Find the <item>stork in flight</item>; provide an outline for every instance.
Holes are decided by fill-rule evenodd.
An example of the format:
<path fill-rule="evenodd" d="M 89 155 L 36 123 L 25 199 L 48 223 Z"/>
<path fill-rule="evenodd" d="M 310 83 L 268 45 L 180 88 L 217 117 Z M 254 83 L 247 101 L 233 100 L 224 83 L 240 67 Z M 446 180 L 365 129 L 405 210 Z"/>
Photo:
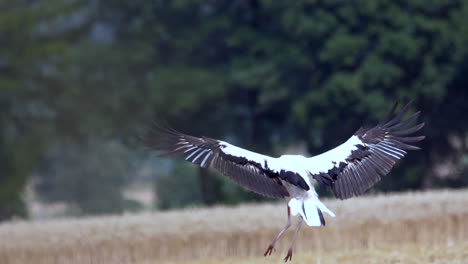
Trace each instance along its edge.
<path fill-rule="evenodd" d="M 322 154 L 311 157 L 305 157 L 301 155 L 283 155 L 277 158 L 256 153 L 233 145 L 226 142 L 206 137 L 195 137 L 181 133 L 169 128 L 155 130 L 151 140 L 155 143 L 150 146 L 155 150 L 166 151 L 159 157 L 185 156 L 185 160 L 196 164 L 204 168 L 212 167 L 228 177 L 246 189 L 268 197 L 289 199 L 287 210 L 288 216 L 286 225 L 271 242 L 263 256 L 271 255 L 277 241 L 291 225 L 291 215 L 295 216 L 299 214 L 297 225 L 290 247 L 284 261 L 292 260 L 292 250 L 303 221 L 310 226 L 325 226 L 324 212 L 335 218 L 335 214 L 320 201 L 312 183 L 313 179 L 323 186 L 331 189 L 336 198 L 345 199 L 362 194 L 380 180 L 382 176 L 388 174 L 397 161 L 406 155 L 406 150 L 416 150 L 421 149 L 411 144 L 422 140 L 426 137 L 413 135 L 423 127 L 424 123 L 412 125 L 420 115 L 420 111 L 403 120 L 412 103 L 405 105 L 399 113 L 395 115 L 396 102 L 389 112 L 378 125 L 370 129 L 361 128 L 343 144 Z"/>

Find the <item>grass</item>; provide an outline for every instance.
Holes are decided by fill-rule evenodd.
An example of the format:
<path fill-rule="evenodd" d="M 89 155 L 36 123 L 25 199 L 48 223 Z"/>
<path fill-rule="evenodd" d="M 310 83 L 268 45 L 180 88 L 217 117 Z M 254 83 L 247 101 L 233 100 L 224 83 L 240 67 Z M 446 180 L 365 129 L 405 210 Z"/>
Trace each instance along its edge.
<path fill-rule="evenodd" d="M 280 240 L 272 256 L 264 259 L 262 255 L 271 240 L 286 222 L 286 203 L 270 204 L 252 204 L 235 207 L 217 207 L 206 209 L 193 209 L 119 216 L 96 217 L 79 219 L 72 218 L 44 221 L 26 222 L 20 221 L 0 224 L 0 264 L 29 263 L 133 263 L 142 264 L 165 263 L 279 263 L 285 255 L 292 235 L 292 230 Z M 468 189 L 385 195 L 355 198 L 345 201 L 325 200 L 326 205 L 337 214 L 336 218 L 326 218 L 328 226 L 319 228 L 302 227 L 295 249 L 293 263 L 468 263 L 468 201 Z"/>
<path fill-rule="evenodd" d="M 413 244 L 396 245 L 391 247 L 359 249 L 340 251 L 342 250 L 324 251 L 315 251 L 297 255 L 293 257 L 292 263 L 300 264 L 304 263 L 311 264 L 330 264 L 335 263 L 358 264 L 393 264 L 397 263 L 414 264 L 425 264 L 429 263 L 446 264 L 459 264 L 468 263 L 468 242 L 437 246 L 428 246 Z M 154 264 L 158 263 L 175 264 L 215 264 L 219 263 L 242 264 L 247 264 L 251 263 L 260 264 L 282 263 L 282 256 L 270 257 L 272 258 L 256 257 L 240 257 L 218 258 L 211 258 L 188 261 L 168 261 L 164 262 L 158 261 L 148 261 L 142 262 L 139 264 Z"/>

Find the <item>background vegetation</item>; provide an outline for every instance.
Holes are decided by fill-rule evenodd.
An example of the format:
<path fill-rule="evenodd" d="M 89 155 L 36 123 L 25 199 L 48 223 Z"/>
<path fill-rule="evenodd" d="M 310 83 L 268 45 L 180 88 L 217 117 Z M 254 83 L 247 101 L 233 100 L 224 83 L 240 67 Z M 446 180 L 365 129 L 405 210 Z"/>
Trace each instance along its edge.
<path fill-rule="evenodd" d="M 264 203 L 260 204 L 247 204 L 231 207 L 219 206 L 117 216 L 101 216 L 97 217 L 52 219 L 47 221 L 13 221 L 0 224 L 0 237 L 9 237 L 0 241 L 0 258 L 3 264 L 15 264 L 34 263 L 38 264 L 61 263 L 65 264 L 102 263 L 168 264 L 211 263 L 282 263 L 295 231 L 290 230 L 279 240 L 276 249 L 271 256 L 263 257 L 263 252 L 286 222 L 286 207 L 284 203 Z M 455 264 L 466 263 L 468 251 L 468 189 L 403 193 L 362 197 L 342 201 L 323 199 L 327 206 L 337 214 L 336 218 L 326 217 L 327 227 L 302 228 L 295 246 L 292 263 L 363 263 L 382 264 L 401 263 L 415 264 L 432 263 Z"/>
<path fill-rule="evenodd" d="M 261 198 L 243 191 L 225 179 L 202 170 L 153 159 L 140 140 L 152 123 L 164 119 L 183 132 L 219 138 L 274 156 L 290 148 L 316 154 L 343 142 L 363 124 L 373 124 L 388 110 L 394 101 L 415 101 L 415 108 L 422 109 L 427 139 L 422 144 L 423 151 L 413 153 L 388 177 L 377 186 L 377 190 L 388 191 L 467 186 L 468 147 L 466 114 L 468 94 L 468 0 L 443 1 L 338 1 L 207 0 L 148 1 L 96 0 L 13 0 L 0 3 L 0 220 L 26 216 L 25 195 L 26 186 L 32 186 L 40 200 L 47 202 L 66 202 L 75 214 L 116 213 L 140 208 L 138 204 L 123 195 L 130 182 L 141 181 L 146 185 L 156 179 L 156 199 L 162 208 L 179 207 L 194 204 L 234 203 Z M 149 168 L 150 173 L 141 173 L 141 167 Z"/>

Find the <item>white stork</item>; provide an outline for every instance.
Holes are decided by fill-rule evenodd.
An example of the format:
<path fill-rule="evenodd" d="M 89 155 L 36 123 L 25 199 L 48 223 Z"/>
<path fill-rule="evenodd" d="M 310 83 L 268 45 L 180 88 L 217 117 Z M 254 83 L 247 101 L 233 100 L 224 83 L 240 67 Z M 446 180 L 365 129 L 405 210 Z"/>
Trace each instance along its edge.
<path fill-rule="evenodd" d="M 284 260 L 292 260 L 292 250 L 303 221 L 310 226 L 325 226 L 325 221 L 322 211 L 335 218 L 335 214 L 320 201 L 312 183 L 313 178 L 323 186 L 331 189 L 335 196 L 340 199 L 346 199 L 362 194 L 380 180 L 382 176 L 388 174 L 397 161 L 406 155 L 406 150 L 418 150 L 419 148 L 410 144 L 423 140 L 426 136 L 413 136 L 424 126 L 424 122 L 410 126 L 418 118 L 420 111 L 403 120 L 403 116 L 408 112 L 411 103 L 404 106 L 400 113 L 394 115 L 397 104 L 396 102 L 391 110 L 378 125 L 370 129 L 361 128 L 343 144 L 322 154 L 311 157 L 305 157 L 301 155 L 283 155 L 277 158 L 256 153 L 233 145 L 226 142 L 206 137 L 195 137 L 181 133 L 171 129 L 158 129 L 152 139 L 156 143 L 151 146 L 154 150 L 166 151 L 159 157 L 169 157 L 179 155 L 185 156 L 185 160 L 199 165 L 204 168 L 212 167 L 230 178 L 242 187 L 259 194 L 270 197 L 289 199 L 287 210 L 288 214 L 287 223 L 269 245 L 263 256 L 271 255 L 277 241 L 291 225 L 291 215 L 299 215 L 295 233 L 287 254 Z"/>

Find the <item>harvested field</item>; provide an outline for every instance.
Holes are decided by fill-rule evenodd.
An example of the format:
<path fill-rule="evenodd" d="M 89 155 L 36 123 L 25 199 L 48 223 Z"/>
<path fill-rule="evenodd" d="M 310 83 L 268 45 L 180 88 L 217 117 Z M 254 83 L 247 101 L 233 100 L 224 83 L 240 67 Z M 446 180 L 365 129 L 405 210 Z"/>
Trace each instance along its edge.
<path fill-rule="evenodd" d="M 397 263 L 412 264 L 425 264 L 429 263 L 446 264 L 464 264 L 468 263 L 468 242 L 437 246 L 431 246 L 415 244 L 405 244 L 382 248 L 355 249 L 351 250 L 316 251 L 308 252 L 294 256 L 292 263 L 299 264 L 333 264 L 337 263 L 356 264 L 393 264 Z M 285 256 L 277 256 L 270 258 L 258 257 L 239 257 L 217 258 L 210 258 L 191 261 L 169 261 L 165 262 L 157 261 L 152 261 L 142 262 L 139 264 L 155 264 L 159 263 L 172 264 L 216 264 L 220 263 L 239 264 L 260 264 L 283 263 L 282 258 Z"/>
<path fill-rule="evenodd" d="M 271 240 L 284 225 L 286 218 L 286 203 L 252 204 L 235 207 L 218 207 L 206 209 L 193 209 L 132 215 L 26 222 L 13 222 L 0 224 L 0 264 L 30 263 L 139 263 L 143 264 L 162 263 L 278 263 L 284 257 L 292 235 L 292 230 L 279 241 L 276 252 L 268 258 L 260 257 Z M 337 214 L 336 218 L 326 217 L 327 226 L 320 228 L 303 227 L 297 242 L 293 263 L 450 263 L 468 263 L 468 212 L 468 189 L 384 195 L 355 198 L 346 201 L 324 200 L 328 207 Z"/>

